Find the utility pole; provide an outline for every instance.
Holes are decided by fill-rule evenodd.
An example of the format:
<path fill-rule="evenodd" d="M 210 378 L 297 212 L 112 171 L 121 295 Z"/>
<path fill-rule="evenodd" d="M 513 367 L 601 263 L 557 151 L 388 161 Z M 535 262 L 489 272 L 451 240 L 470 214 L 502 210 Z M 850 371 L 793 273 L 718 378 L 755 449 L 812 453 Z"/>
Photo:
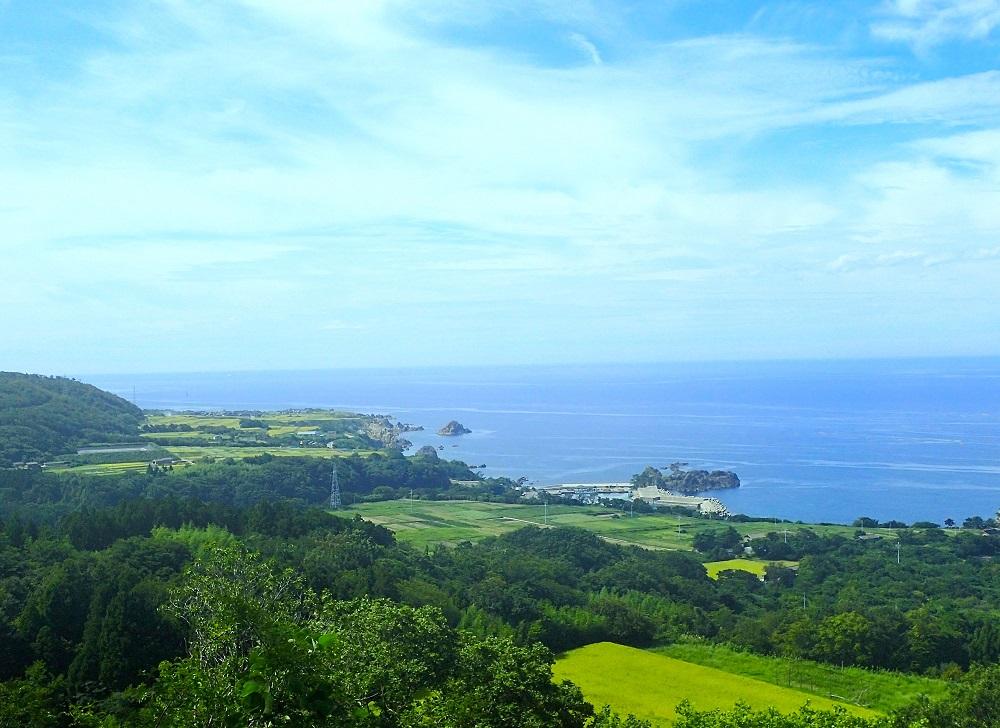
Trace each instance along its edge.
<path fill-rule="evenodd" d="M 897 555 L 897 565 L 899 565 L 901 560 L 900 555 L 901 545 L 899 541 L 898 540 L 896 545 Z"/>
<path fill-rule="evenodd" d="M 543 517 L 544 523 L 546 526 L 548 522 L 547 517 L 547 510 L 548 504 L 547 499 L 544 503 L 544 515 Z"/>

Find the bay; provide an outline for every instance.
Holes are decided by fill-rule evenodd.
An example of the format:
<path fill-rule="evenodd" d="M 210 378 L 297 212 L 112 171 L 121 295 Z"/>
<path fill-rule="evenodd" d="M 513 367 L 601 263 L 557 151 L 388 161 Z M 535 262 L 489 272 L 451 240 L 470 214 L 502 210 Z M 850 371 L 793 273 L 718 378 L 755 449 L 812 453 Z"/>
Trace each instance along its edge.
<path fill-rule="evenodd" d="M 713 492 L 734 512 L 815 522 L 849 522 L 862 515 L 885 520 L 961 520 L 970 515 L 992 516 L 1000 506 L 1000 358 L 971 359 L 749 362 L 473 368 L 351 369 L 268 372 L 192 373 L 90 376 L 83 379 L 151 409 L 197 410 L 331 407 L 391 415 L 427 429 L 406 435 L 416 445 L 445 446 L 440 455 L 486 466 L 485 474 L 524 477 L 536 483 L 624 481 L 647 465 L 662 467 L 677 460 L 699 468 L 735 470 L 743 483 L 739 490 Z M 439 437 L 435 430 L 455 418 L 474 432 L 458 438 Z"/>

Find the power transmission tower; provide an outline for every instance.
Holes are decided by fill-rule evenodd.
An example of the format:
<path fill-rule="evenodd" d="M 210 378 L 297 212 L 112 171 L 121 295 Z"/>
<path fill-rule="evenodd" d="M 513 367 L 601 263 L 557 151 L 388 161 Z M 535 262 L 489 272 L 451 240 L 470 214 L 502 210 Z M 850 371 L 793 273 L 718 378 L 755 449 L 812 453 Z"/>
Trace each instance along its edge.
<path fill-rule="evenodd" d="M 330 499 L 330 508 L 336 510 L 342 507 L 341 493 L 338 478 L 338 472 L 336 464 L 334 463 L 332 471 Z"/>

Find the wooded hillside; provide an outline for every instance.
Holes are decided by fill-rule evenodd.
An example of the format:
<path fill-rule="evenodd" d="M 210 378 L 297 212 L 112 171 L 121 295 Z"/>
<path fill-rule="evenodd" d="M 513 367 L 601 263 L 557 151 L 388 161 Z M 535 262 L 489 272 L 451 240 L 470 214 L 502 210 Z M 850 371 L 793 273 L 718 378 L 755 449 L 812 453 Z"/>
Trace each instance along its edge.
<path fill-rule="evenodd" d="M 93 386 L 69 378 L 0 372 L 0 467 L 9 467 L 16 462 L 50 459 L 76 450 L 80 446 L 94 442 L 113 442 L 138 438 L 138 425 L 144 417 L 140 409 L 123 399 Z"/>

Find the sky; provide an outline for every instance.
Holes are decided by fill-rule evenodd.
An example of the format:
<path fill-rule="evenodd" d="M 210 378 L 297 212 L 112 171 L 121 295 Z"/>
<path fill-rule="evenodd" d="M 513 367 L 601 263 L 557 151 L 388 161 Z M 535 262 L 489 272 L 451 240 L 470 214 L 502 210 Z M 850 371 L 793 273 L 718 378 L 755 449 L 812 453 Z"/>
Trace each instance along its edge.
<path fill-rule="evenodd" d="M 1000 0 L 895 0 L 826 2 L 519 0 L 473 3 L 450 0 L 87 0 L 57 3 L 0 0 L 0 369 L 64 374 L 451 365 L 981 355 L 1000 355 Z"/>

